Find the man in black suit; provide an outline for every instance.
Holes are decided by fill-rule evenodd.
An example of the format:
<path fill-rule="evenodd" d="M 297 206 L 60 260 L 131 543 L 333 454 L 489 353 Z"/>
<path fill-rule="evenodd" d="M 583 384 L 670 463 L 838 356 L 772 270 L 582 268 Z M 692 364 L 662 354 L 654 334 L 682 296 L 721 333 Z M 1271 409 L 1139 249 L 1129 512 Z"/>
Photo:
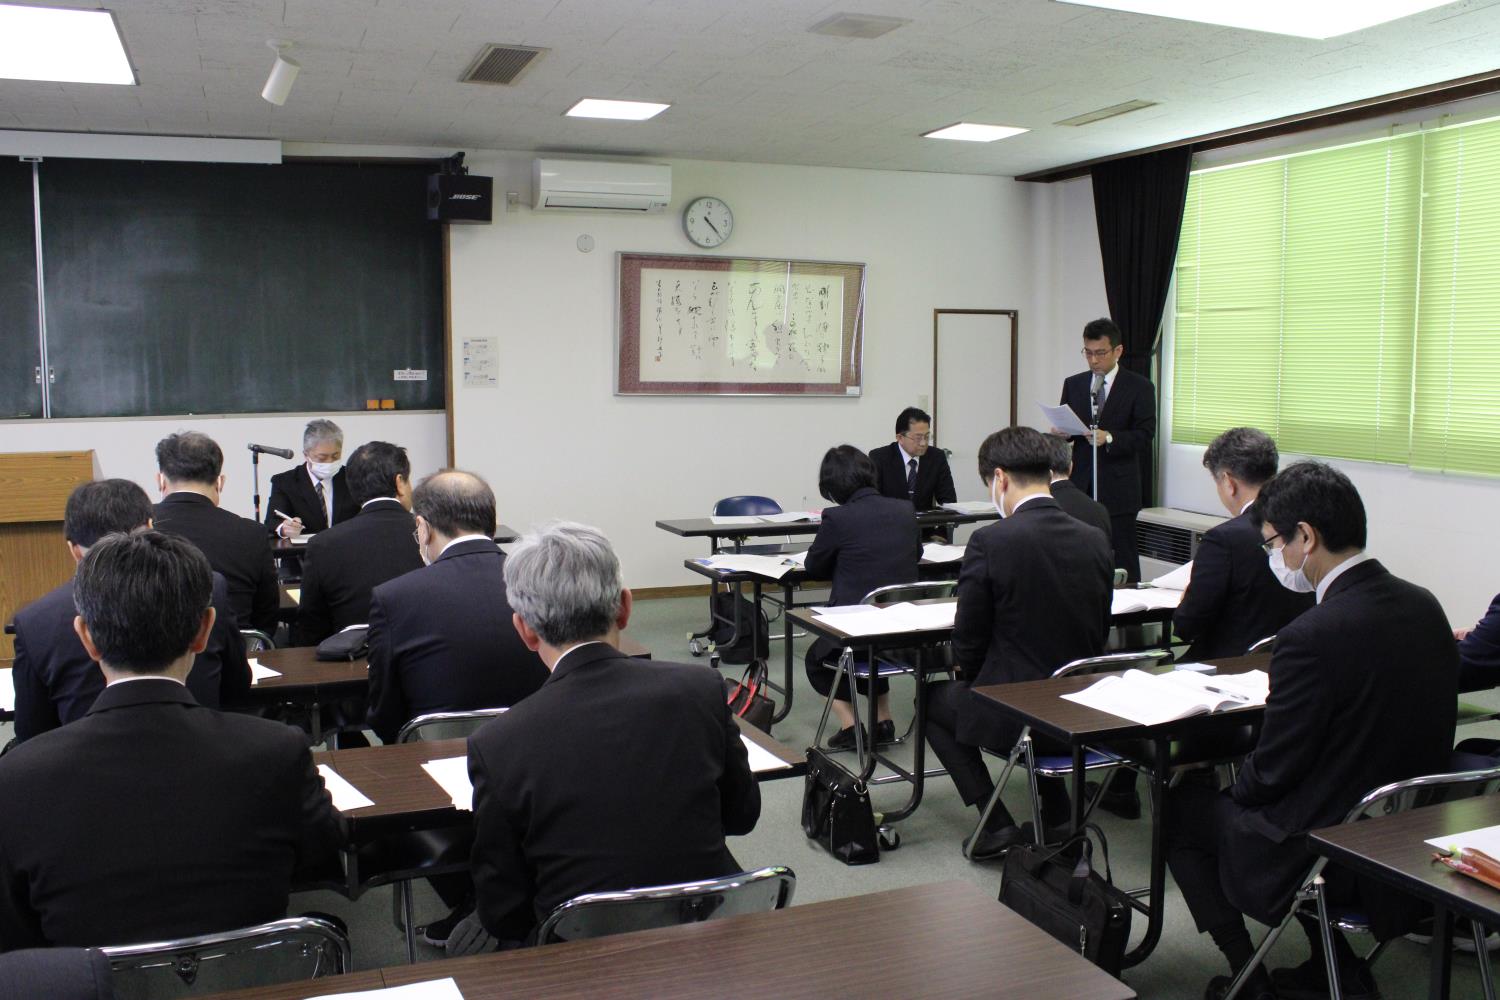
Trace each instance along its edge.
<path fill-rule="evenodd" d="M 74 581 L 70 580 L 16 613 L 14 670 L 16 738 L 21 741 L 83 717 L 104 688 L 105 679 L 75 633 Z M 132 480 L 110 479 L 81 484 L 70 495 L 64 511 L 64 536 L 76 564 L 81 561 L 93 545 L 106 535 L 150 528 L 152 507 L 146 493 Z M 205 649 L 196 658 L 185 683 L 198 703 L 214 708 L 241 700 L 249 692 L 251 677 L 243 640 L 229 611 L 226 586 L 222 575 L 213 572 L 212 601 L 216 618 Z"/>
<path fill-rule="evenodd" d="M 1050 493 L 1060 508 L 1075 518 L 1102 531 L 1107 539 L 1111 536 L 1112 525 L 1108 510 L 1077 487 L 1070 479 L 1073 464 L 1072 447 L 1066 439 L 1053 437 L 1049 442 L 1052 448 L 1052 459 Z"/>
<path fill-rule="evenodd" d="M 1097 499 L 1110 511 L 1115 565 L 1126 570 L 1130 582 L 1140 581 L 1140 565 L 1135 540 L 1135 521 L 1142 504 L 1141 459 L 1150 453 L 1157 422 L 1154 386 L 1149 380 L 1118 365 L 1123 352 L 1121 332 L 1112 320 L 1103 317 L 1086 324 L 1083 334 L 1083 351 L 1089 370 L 1066 378 L 1060 402 L 1069 406 L 1084 424 L 1095 428 L 1092 436 L 1097 445 L 1098 479 Z M 1094 497 L 1094 448 L 1088 436 L 1074 436 L 1072 440 L 1074 469 L 1071 477 L 1081 490 Z"/>
<path fill-rule="evenodd" d="M 213 440 L 202 433 L 189 431 L 170 435 L 155 446 L 158 466 L 157 484 L 163 499 L 155 505 L 153 523 L 156 529 L 185 537 L 204 553 L 214 570 L 224 576 L 237 628 L 253 628 L 274 636 L 278 620 L 280 592 L 273 560 L 263 529 L 254 521 L 221 509 L 223 452 Z"/>
<path fill-rule="evenodd" d="M 240 928 L 284 916 L 295 869 L 330 861 L 340 833 L 337 817 L 301 733 L 266 720 L 200 707 L 183 683 L 212 631 L 211 568 L 201 552 L 184 540 L 162 532 L 146 531 L 103 538 L 85 555 L 74 578 L 78 636 L 108 684 L 86 717 L 18 745 L 0 760 L 0 800 L 11 805 L 0 813 L 0 950 L 45 946 L 99 946 L 178 938 Z"/>
<path fill-rule="evenodd" d="M 1454 637 L 1458 642 L 1460 661 L 1459 685 L 1462 692 L 1482 690 L 1500 685 L 1500 594 L 1493 599 L 1483 617 L 1473 626 L 1454 630 Z"/>
<path fill-rule="evenodd" d="M 352 454 L 347 465 L 349 488 L 361 506 L 358 516 L 319 533 L 307 545 L 302 560 L 302 581 L 297 620 L 293 630 L 294 645 L 313 645 L 351 625 L 369 623 L 371 594 L 375 586 L 422 566 L 411 512 L 410 462 L 403 448 L 378 440 L 361 446 Z"/>
<path fill-rule="evenodd" d="M 1248 512 L 1266 481 L 1276 474 L 1279 458 L 1275 443 L 1266 433 L 1253 428 L 1233 428 L 1217 436 L 1204 453 L 1203 464 L 1213 478 L 1218 497 L 1232 518 L 1204 533 L 1193 561 L 1191 582 L 1173 616 L 1173 627 L 1177 635 L 1192 642 L 1186 659 L 1194 661 L 1243 655 L 1256 641 L 1277 634 L 1283 626 L 1314 605 L 1313 595 L 1283 588 L 1269 569 L 1259 529 Z"/>
<path fill-rule="evenodd" d="M 760 795 L 718 673 L 702 666 L 638 661 L 620 653 L 615 646 L 631 612 L 631 594 L 622 586 L 618 561 L 604 535 L 583 525 L 556 523 L 522 539 L 504 565 L 516 630 L 552 672 L 540 690 L 479 730 L 468 742 L 475 829 L 472 865 L 479 908 L 449 938 L 449 954 L 482 948 L 489 938 L 523 941 L 555 906 L 579 894 L 714 878 L 741 870 L 724 837 L 749 833 L 760 815 Z"/>
<path fill-rule="evenodd" d="M 1102 653 L 1111 611 L 1112 573 L 1108 540 L 1097 530 L 1068 515 L 1049 494 L 1053 447 L 1039 431 L 1015 426 L 991 434 L 979 448 L 979 472 L 1003 518 L 976 531 L 969 541 L 960 571 L 953 645 L 959 679 L 928 685 L 927 739 L 966 802 L 982 811 L 994 789 L 979 747 L 1009 752 L 1019 737 L 1021 723 L 970 691 L 970 687 L 1045 678 L 1066 662 Z M 970 854 L 977 859 L 996 858 L 1028 837 L 1002 803 L 997 803 Z M 1044 825 L 1050 830 L 1067 821 L 1069 802 L 1062 779 L 1038 779 Z"/>
<path fill-rule="evenodd" d="M 442 471 L 426 478 L 414 489 L 412 500 L 421 558 L 430 565 L 374 587 L 370 610 L 369 701 L 367 723 L 385 743 L 394 742 L 402 724 L 425 713 L 512 706 L 538 689 L 549 673 L 536 653 L 525 646 L 514 626 L 503 574 L 506 556 L 493 541 L 497 508 L 493 492 L 480 477 L 461 471 Z"/>
<path fill-rule="evenodd" d="M 1455 727 L 1457 652 L 1444 612 L 1430 592 L 1397 578 L 1364 552 L 1367 520 L 1361 499 L 1347 476 L 1321 463 L 1305 462 L 1290 466 L 1263 486 L 1251 511 L 1270 557 L 1270 569 L 1288 589 L 1315 594 L 1318 604 L 1281 628 L 1270 666 L 1270 693 L 1258 742 L 1227 792 L 1188 782 L 1169 792 L 1165 817 L 1169 865 L 1200 931 L 1209 933 L 1235 970 L 1253 953 L 1242 913 L 1273 926 L 1281 920 L 1314 859 L 1304 840 L 1308 830 L 1339 823 L 1364 793 L 1387 783 L 1446 769 Z M 1289 997 L 1327 994 L 1318 926 L 1305 922 L 1314 957 L 1300 968 L 1257 973 L 1242 997 Z M 1377 992 L 1368 969 L 1336 932 L 1335 944 L 1346 996 L 1369 996 Z M 1216 976 L 1207 995 L 1221 995 L 1228 979 Z M 1328 891 L 1340 892 L 1341 874 L 1332 869 Z"/>
<path fill-rule="evenodd" d="M 326 419 L 314 419 L 306 425 L 303 438 L 304 465 L 277 474 L 270 479 L 271 488 L 265 524 L 273 534 L 288 538 L 307 533 L 314 533 L 352 518 L 359 512 L 359 506 L 348 487 L 346 471 L 339 466 L 343 447 L 343 432 L 336 423 Z"/>
<path fill-rule="evenodd" d="M 869 456 L 875 465 L 879 491 L 883 496 L 911 501 L 918 511 L 931 509 L 942 504 L 956 501 L 957 496 L 946 455 L 940 448 L 930 448 L 931 417 L 919 408 L 909 407 L 899 413 L 895 427 L 897 439 L 890 444 L 870 450 Z"/>

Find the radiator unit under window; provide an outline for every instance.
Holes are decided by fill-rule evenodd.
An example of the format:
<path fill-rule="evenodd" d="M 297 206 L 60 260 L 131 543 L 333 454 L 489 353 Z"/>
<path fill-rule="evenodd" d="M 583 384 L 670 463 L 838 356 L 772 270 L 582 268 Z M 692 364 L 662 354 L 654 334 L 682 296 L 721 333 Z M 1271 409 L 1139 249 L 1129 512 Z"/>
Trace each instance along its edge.
<path fill-rule="evenodd" d="M 1154 507 L 1140 510 L 1136 524 L 1136 540 L 1141 563 L 1142 579 L 1148 581 L 1172 570 L 1191 560 L 1195 554 L 1202 535 L 1208 530 L 1226 520 L 1224 516 L 1208 515 L 1172 508 Z"/>

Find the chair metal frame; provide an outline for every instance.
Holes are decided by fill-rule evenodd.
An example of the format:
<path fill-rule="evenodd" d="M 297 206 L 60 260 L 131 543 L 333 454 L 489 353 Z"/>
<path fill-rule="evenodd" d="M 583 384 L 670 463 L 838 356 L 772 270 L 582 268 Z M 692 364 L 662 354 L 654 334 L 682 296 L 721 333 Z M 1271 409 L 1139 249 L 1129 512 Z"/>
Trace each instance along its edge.
<path fill-rule="evenodd" d="M 1006 765 L 970 837 L 964 842 L 963 855 L 972 860 L 972 849 L 1000 798 L 1016 765 L 1024 760 L 1032 809 L 1033 831 L 1039 843 L 1045 841 L 1045 830 L 1041 813 L 1037 777 L 1065 777 L 1072 774 L 1072 759 L 1036 758 L 1030 727 L 1023 727 L 1015 745 L 1007 755 L 988 748 L 981 751 L 1006 758 Z M 1171 654 L 1165 649 L 1113 653 L 1071 661 L 1052 672 L 1051 678 L 1109 672 L 1145 661 L 1155 666 Z M 1085 751 L 1084 772 L 1105 769 L 1112 773 L 1115 768 L 1130 765 L 1125 759 L 1109 751 L 1089 749 Z M 1084 820 L 1090 816 L 1107 788 L 1107 777 L 1100 782 L 1099 791 L 1085 806 Z"/>
<path fill-rule="evenodd" d="M 267 651 L 273 651 L 277 648 L 273 638 L 262 630 L 246 628 L 238 630 L 244 639 L 247 653 Z M 252 647 L 252 642 L 257 644 Z"/>
<path fill-rule="evenodd" d="M 404 724 L 399 731 L 396 740 L 397 745 L 423 740 L 422 729 L 442 724 L 460 724 L 472 721 L 476 723 L 473 728 L 477 729 L 485 723 L 508 712 L 508 707 L 429 713 L 415 717 Z"/>
<path fill-rule="evenodd" d="M 1331 1000 L 1342 1000 L 1343 995 L 1334 950 L 1333 929 L 1356 933 L 1369 933 L 1368 924 L 1352 911 L 1331 909 L 1326 896 L 1323 872 L 1330 859 L 1320 855 L 1313 864 L 1282 921 L 1267 933 L 1248 962 L 1237 972 L 1224 996 L 1224 1000 L 1234 1000 L 1254 970 L 1260 966 L 1280 935 L 1305 905 L 1312 904 L 1319 920 L 1327 978 Z M 1423 793 L 1466 785 L 1475 786 L 1470 795 L 1489 795 L 1500 791 L 1500 767 L 1420 776 L 1383 785 L 1368 792 L 1346 814 L 1342 822 L 1346 824 L 1376 815 L 1390 815 L 1428 804 L 1432 800 Z M 1487 930 L 1477 922 L 1472 922 L 1472 931 L 1477 954 L 1480 976 L 1486 1000 L 1495 1000 L 1496 994 L 1486 942 Z M 1364 958 L 1365 963 L 1372 963 L 1383 950 L 1384 942 L 1377 944 Z"/>
<path fill-rule="evenodd" d="M 558 938 L 555 930 L 563 920 L 580 909 L 604 906 L 628 906 L 637 903 L 679 900 L 686 902 L 712 896 L 729 894 L 771 880 L 780 884 L 772 910 L 778 910 L 789 906 L 795 890 L 796 877 L 792 870 L 783 866 L 772 866 L 715 879 L 616 891 L 588 893 L 573 898 L 556 906 L 537 929 L 535 944 L 541 946 L 565 940 L 583 940 L 587 938 Z M 717 919 L 713 914 L 679 922 L 685 923 Z"/>
<path fill-rule="evenodd" d="M 1273 653 L 1277 637 L 1274 633 L 1258 640 L 1251 644 L 1247 650 L 1245 655 L 1250 655 L 1259 653 L 1263 651 Z"/>
<path fill-rule="evenodd" d="M 132 971 L 170 967 L 189 985 L 201 961 L 274 946 L 289 937 L 304 937 L 303 948 L 316 944 L 323 952 L 332 954 L 334 968 L 324 972 L 320 964 L 314 967 L 313 979 L 352 971 L 352 952 L 348 934 L 328 921 L 313 917 L 294 917 L 281 919 L 245 928 L 172 940 L 104 947 L 99 949 L 109 958 L 114 976 L 128 974 Z"/>

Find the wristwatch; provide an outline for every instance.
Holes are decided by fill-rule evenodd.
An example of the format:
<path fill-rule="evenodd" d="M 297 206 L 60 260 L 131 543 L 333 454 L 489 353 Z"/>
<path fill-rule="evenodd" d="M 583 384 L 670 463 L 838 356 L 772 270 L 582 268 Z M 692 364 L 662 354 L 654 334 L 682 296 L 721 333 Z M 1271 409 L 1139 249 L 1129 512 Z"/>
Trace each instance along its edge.
<path fill-rule="evenodd" d="M 1105 440 L 1105 445 L 1111 445 L 1113 442 L 1113 436 L 1111 432 L 1106 431 Z"/>

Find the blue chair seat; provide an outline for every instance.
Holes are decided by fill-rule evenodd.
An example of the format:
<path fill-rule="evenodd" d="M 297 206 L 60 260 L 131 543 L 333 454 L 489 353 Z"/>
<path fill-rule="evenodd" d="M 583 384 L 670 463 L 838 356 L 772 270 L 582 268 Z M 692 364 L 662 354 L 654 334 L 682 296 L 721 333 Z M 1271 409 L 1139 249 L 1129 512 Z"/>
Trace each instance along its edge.
<path fill-rule="evenodd" d="M 1071 755 L 1052 755 L 1036 754 L 1034 758 L 1038 773 L 1059 772 L 1071 772 L 1073 764 Z M 1093 749 L 1086 749 L 1084 755 L 1084 769 L 1097 768 L 1121 763 L 1121 758 L 1113 754 Z"/>

